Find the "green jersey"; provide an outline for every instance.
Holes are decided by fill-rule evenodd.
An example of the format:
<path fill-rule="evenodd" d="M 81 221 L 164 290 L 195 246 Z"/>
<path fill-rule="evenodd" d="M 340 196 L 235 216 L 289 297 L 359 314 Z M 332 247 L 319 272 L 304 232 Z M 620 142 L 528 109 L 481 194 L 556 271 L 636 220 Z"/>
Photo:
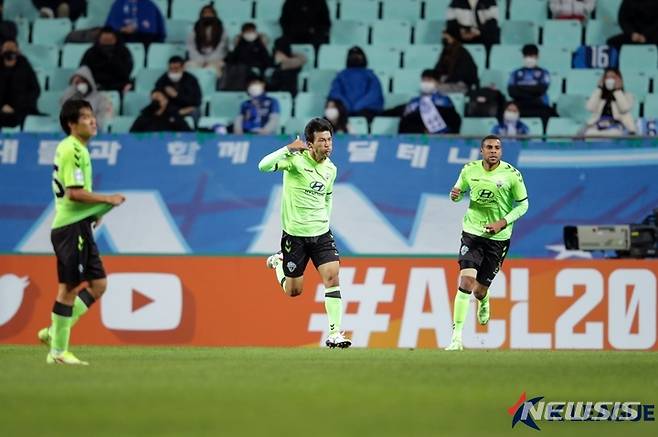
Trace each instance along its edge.
<path fill-rule="evenodd" d="M 462 194 L 469 190 L 470 202 L 469 207 L 463 219 L 463 231 L 471 234 L 500 241 L 510 239 L 513 227 L 513 222 L 526 212 L 528 206 L 527 197 L 528 197 L 521 173 L 511 165 L 503 161 L 493 170 L 489 171 L 484 168 L 482 159 L 466 164 L 461 171 L 458 179 L 454 186 L 461 189 Z M 505 218 L 508 225 L 498 233 L 492 234 L 485 231 L 484 226 Z"/>
<path fill-rule="evenodd" d="M 332 203 L 332 192 L 337 170 L 335 166 L 328 158 L 318 163 L 311 156 L 307 150 L 300 153 L 290 153 L 285 147 L 264 158 L 259 166 L 263 171 L 284 170 L 283 181 L 283 189 L 281 209 L 281 217 L 283 230 L 288 234 L 293 236 L 306 237 L 318 236 L 328 232 Z"/>
<path fill-rule="evenodd" d="M 66 188 L 75 187 L 80 187 L 90 192 L 92 191 L 92 169 L 90 156 L 86 146 L 73 136 L 69 136 L 58 144 L 55 154 L 52 187 L 55 198 L 55 215 L 52 225 L 53 229 L 75 223 L 91 216 L 98 217 L 109 211 L 113 206 L 103 203 L 83 203 L 69 199 L 66 195 Z"/>

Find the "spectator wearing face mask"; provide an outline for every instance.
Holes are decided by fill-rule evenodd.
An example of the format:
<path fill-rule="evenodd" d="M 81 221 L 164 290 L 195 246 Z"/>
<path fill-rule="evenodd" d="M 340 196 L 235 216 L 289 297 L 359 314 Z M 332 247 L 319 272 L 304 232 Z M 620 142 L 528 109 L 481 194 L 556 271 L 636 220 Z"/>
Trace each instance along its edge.
<path fill-rule="evenodd" d="M 440 79 L 439 90 L 443 93 L 459 92 L 465 94 L 469 89 L 478 85 L 478 76 L 477 67 L 472 57 L 468 51 L 459 40 L 456 35 L 451 34 L 449 29 L 443 32 L 442 40 L 443 48 L 435 67 Z"/>
<path fill-rule="evenodd" d="M 35 73 L 29 61 L 20 53 L 17 42 L 13 40 L 6 40 L 0 48 L 0 127 L 14 127 L 22 124 L 27 114 L 37 114 L 37 102 L 40 92 L 40 87 Z"/>
<path fill-rule="evenodd" d="M 334 128 L 334 133 L 351 133 L 351 129 L 348 122 L 348 116 L 344 106 L 340 100 L 328 99 L 325 105 L 324 118 L 330 121 Z"/>
<path fill-rule="evenodd" d="M 264 35 L 259 33 L 254 23 L 249 22 L 243 25 L 241 33 L 235 39 L 233 51 L 227 56 L 227 62 L 233 64 L 238 64 L 246 66 L 247 70 L 258 69 L 263 75 L 265 70 L 272 65 L 271 58 L 267 46 L 267 39 Z"/>
<path fill-rule="evenodd" d="M 345 107 L 349 116 L 365 116 L 370 120 L 383 110 L 383 96 L 381 84 L 377 76 L 371 69 L 367 68 L 367 59 L 363 50 L 359 46 L 354 46 L 348 52 L 345 69 L 338 73 L 332 82 L 329 94 L 328 99 L 340 100 Z"/>
<path fill-rule="evenodd" d="M 322 44 L 328 43 L 331 24 L 330 13 L 326 0 L 286 0 L 283 5 L 279 22 L 283 31 L 283 35 L 289 39 L 292 44 L 312 44 L 316 49 Z"/>
<path fill-rule="evenodd" d="M 105 128 L 112 117 L 113 111 L 112 102 L 106 95 L 98 91 L 93 75 L 88 67 L 83 65 L 70 77 L 69 85 L 60 99 L 60 105 L 70 99 L 79 99 L 88 101 L 91 105 L 96 118 L 99 130 Z"/>
<path fill-rule="evenodd" d="M 151 103 L 143 109 L 131 127 L 130 132 L 164 132 L 191 131 L 191 129 L 180 114 L 169 106 L 169 100 L 164 90 L 156 89 L 151 92 Z"/>
<path fill-rule="evenodd" d="M 506 105 L 503 113 L 498 125 L 494 126 L 491 133 L 496 135 L 505 137 L 521 135 L 528 135 L 529 129 L 527 125 L 520 120 L 520 113 L 518 108 L 514 102 L 508 102 Z"/>
<path fill-rule="evenodd" d="M 522 47 L 523 61 L 524 66 L 512 72 L 509 79 L 508 86 L 508 93 L 513 99 L 520 111 L 521 117 L 541 117 L 545 127 L 548 118 L 555 115 L 555 111 L 551 108 L 547 92 L 550 85 L 550 75 L 548 71 L 538 66 L 539 52 L 538 47 L 533 44 L 529 44 Z"/>
<path fill-rule="evenodd" d="M 132 56 L 128 48 L 119 39 L 115 31 L 111 28 L 105 26 L 100 32 L 94 45 L 86 51 L 80 63 L 89 67 L 96 82 L 100 90 L 116 90 L 122 92 L 126 92 L 131 88 L 130 81 L 130 76 L 133 66 L 133 61 Z"/>
<path fill-rule="evenodd" d="M 618 136 L 636 133 L 635 123 L 631 112 L 635 103 L 633 95 L 624 90 L 622 74 L 616 69 L 609 68 L 604 71 L 603 76 L 585 106 L 592 114 L 588 121 L 585 136 Z"/>
<path fill-rule="evenodd" d="M 187 42 L 187 51 L 189 55 L 189 59 L 187 65 L 188 68 L 213 68 L 217 73 L 218 78 L 222 75 L 224 61 L 228 52 L 228 35 L 224 28 L 223 23 L 219 18 L 216 11 L 213 6 L 207 5 L 201 9 L 198 21 L 195 23 L 193 32 L 189 36 Z"/>
<path fill-rule="evenodd" d="M 247 92 L 250 98 L 242 103 L 240 107 L 240 111 L 233 124 L 233 132 L 237 134 L 241 134 L 245 133 L 265 135 L 277 133 L 279 125 L 280 111 L 280 107 L 278 101 L 274 98 L 267 96 L 265 92 L 265 80 L 259 75 L 254 74 L 250 76 L 248 81 Z"/>
<path fill-rule="evenodd" d="M 184 60 L 179 56 L 173 56 L 169 60 L 167 73 L 163 74 L 157 81 L 155 85 L 156 89 L 163 90 L 168 99 L 168 106 L 172 111 L 176 111 L 183 117 L 188 116 L 192 116 L 196 123 L 200 115 L 200 109 L 202 98 L 200 87 L 196 77 L 184 70 Z"/>

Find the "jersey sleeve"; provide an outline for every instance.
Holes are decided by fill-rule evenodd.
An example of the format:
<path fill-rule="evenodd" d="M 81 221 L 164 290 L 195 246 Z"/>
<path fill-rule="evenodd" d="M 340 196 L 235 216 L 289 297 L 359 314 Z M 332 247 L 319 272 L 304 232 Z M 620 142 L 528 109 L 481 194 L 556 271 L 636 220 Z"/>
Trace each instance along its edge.
<path fill-rule="evenodd" d="M 507 214 L 503 217 L 506 221 L 509 224 L 513 223 L 525 214 L 529 207 L 527 191 L 521 174 L 518 170 L 514 169 L 513 182 L 511 193 L 516 201 L 516 206 Z"/>
<path fill-rule="evenodd" d="M 294 158 L 285 145 L 284 147 L 275 151 L 262 158 L 258 166 L 260 171 L 265 172 L 273 172 L 278 170 L 285 171 L 294 170 Z"/>
<path fill-rule="evenodd" d="M 522 202 L 522 201 L 527 199 L 528 197 L 527 191 L 521 173 L 515 169 L 515 175 L 514 182 L 512 188 L 512 192 L 514 196 L 514 200 L 518 202 Z"/>
<path fill-rule="evenodd" d="M 327 213 L 327 217 L 330 217 L 331 215 L 333 200 L 333 192 L 334 184 L 336 177 L 336 169 L 334 169 L 333 176 L 327 187 L 327 189 L 325 197 L 325 206 Z"/>
<path fill-rule="evenodd" d="M 82 152 L 77 152 L 72 148 L 64 150 L 59 164 L 60 166 L 60 174 L 62 178 L 61 182 L 65 188 L 72 187 L 85 187 L 85 176 L 82 167 L 82 161 L 83 159 Z"/>

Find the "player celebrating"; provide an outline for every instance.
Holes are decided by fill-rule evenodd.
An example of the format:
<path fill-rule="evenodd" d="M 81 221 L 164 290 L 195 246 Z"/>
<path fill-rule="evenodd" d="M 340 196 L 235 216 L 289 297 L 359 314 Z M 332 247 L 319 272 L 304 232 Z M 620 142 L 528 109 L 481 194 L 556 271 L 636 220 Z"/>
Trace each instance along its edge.
<path fill-rule="evenodd" d="M 51 315 L 52 325 L 38 332 L 39 340 L 51 348 L 46 363 L 88 365 L 68 350 L 71 329 L 78 320 L 104 292 L 107 284 L 106 276 L 92 232 L 92 224 L 97 228 L 103 215 L 113 207 L 121 204 L 126 199 L 121 194 L 101 195 L 92 192 L 92 167 L 87 145 L 89 141 L 97 132 L 96 120 L 90 104 L 83 100 L 68 100 L 63 104 L 60 114 L 60 123 L 67 137 L 58 144 L 55 155 L 52 185 L 55 198 L 55 217 L 52 225 L 51 238 L 57 260 L 57 269 L 59 282 L 57 295 Z"/>
<path fill-rule="evenodd" d="M 321 276 L 325 289 L 325 306 L 329 323 L 329 335 L 325 342 L 328 347 L 348 348 L 352 342 L 340 332 L 342 305 L 339 284 L 339 256 L 333 236 L 329 229 L 329 222 L 332 204 L 332 190 L 336 175 L 336 168 L 329 158 L 332 150 L 333 127 L 326 119 L 314 118 L 304 128 L 305 143 L 299 139 L 264 157 L 259 164 L 259 170 L 264 172 L 283 171 L 283 191 L 281 211 L 283 229 L 281 243 L 281 250 L 267 259 L 267 266 L 275 270 L 277 280 L 287 295 L 293 297 L 300 295 L 303 290 L 303 273 L 310 258 Z"/>
<path fill-rule="evenodd" d="M 466 164 L 461 171 L 458 179 L 450 194 L 451 201 L 457 202 L 461 200 L 465 191 L 469 190 L 470 204 L 463 220 L 463 229 L 459 254 L 460 276 L 459 288 L 455 298 L 453 318 L 453 333 L 451 343 L 445 350 L 462 350 L 462 330 L 469 306 L 470 294 L 473 292 L 478 300 L 478 322 L 483 325 L 488 323 L 490 314 L 488 289 L 499 270 L 508 251 L 514 222 L 527 212 L 528 206 L 528 197 L 521 173 L 511 165 L 501 160 L 502 152 L 501 138 L 494 135 L 488 135 L 481 140 L 481 152 L 483 159 Z"/>

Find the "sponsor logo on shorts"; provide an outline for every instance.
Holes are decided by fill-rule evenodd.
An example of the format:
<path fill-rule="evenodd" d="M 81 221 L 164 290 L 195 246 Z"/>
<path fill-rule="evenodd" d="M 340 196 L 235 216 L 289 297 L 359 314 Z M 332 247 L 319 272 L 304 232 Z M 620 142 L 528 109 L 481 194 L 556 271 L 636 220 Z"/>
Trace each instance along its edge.
<path fill-rule="evenodd" d="M 290 240 L 286 240 L 284 244 L 284 250 L 289 253 L 291 250 L 291 244 Z"/>
<path fill-rule="evenodd" d="M 296 269 L 297 265 L 293 262 L 291 261 L 287 263 L 286 266 L 289 271 L 292 272 Z"/>
<path fill-rule="evenodd" d="M 460 253 L 463 257 L 469 250 L 469 249 L 466 245 L 462 245 L 461 250 L 460 248 Z"/>

